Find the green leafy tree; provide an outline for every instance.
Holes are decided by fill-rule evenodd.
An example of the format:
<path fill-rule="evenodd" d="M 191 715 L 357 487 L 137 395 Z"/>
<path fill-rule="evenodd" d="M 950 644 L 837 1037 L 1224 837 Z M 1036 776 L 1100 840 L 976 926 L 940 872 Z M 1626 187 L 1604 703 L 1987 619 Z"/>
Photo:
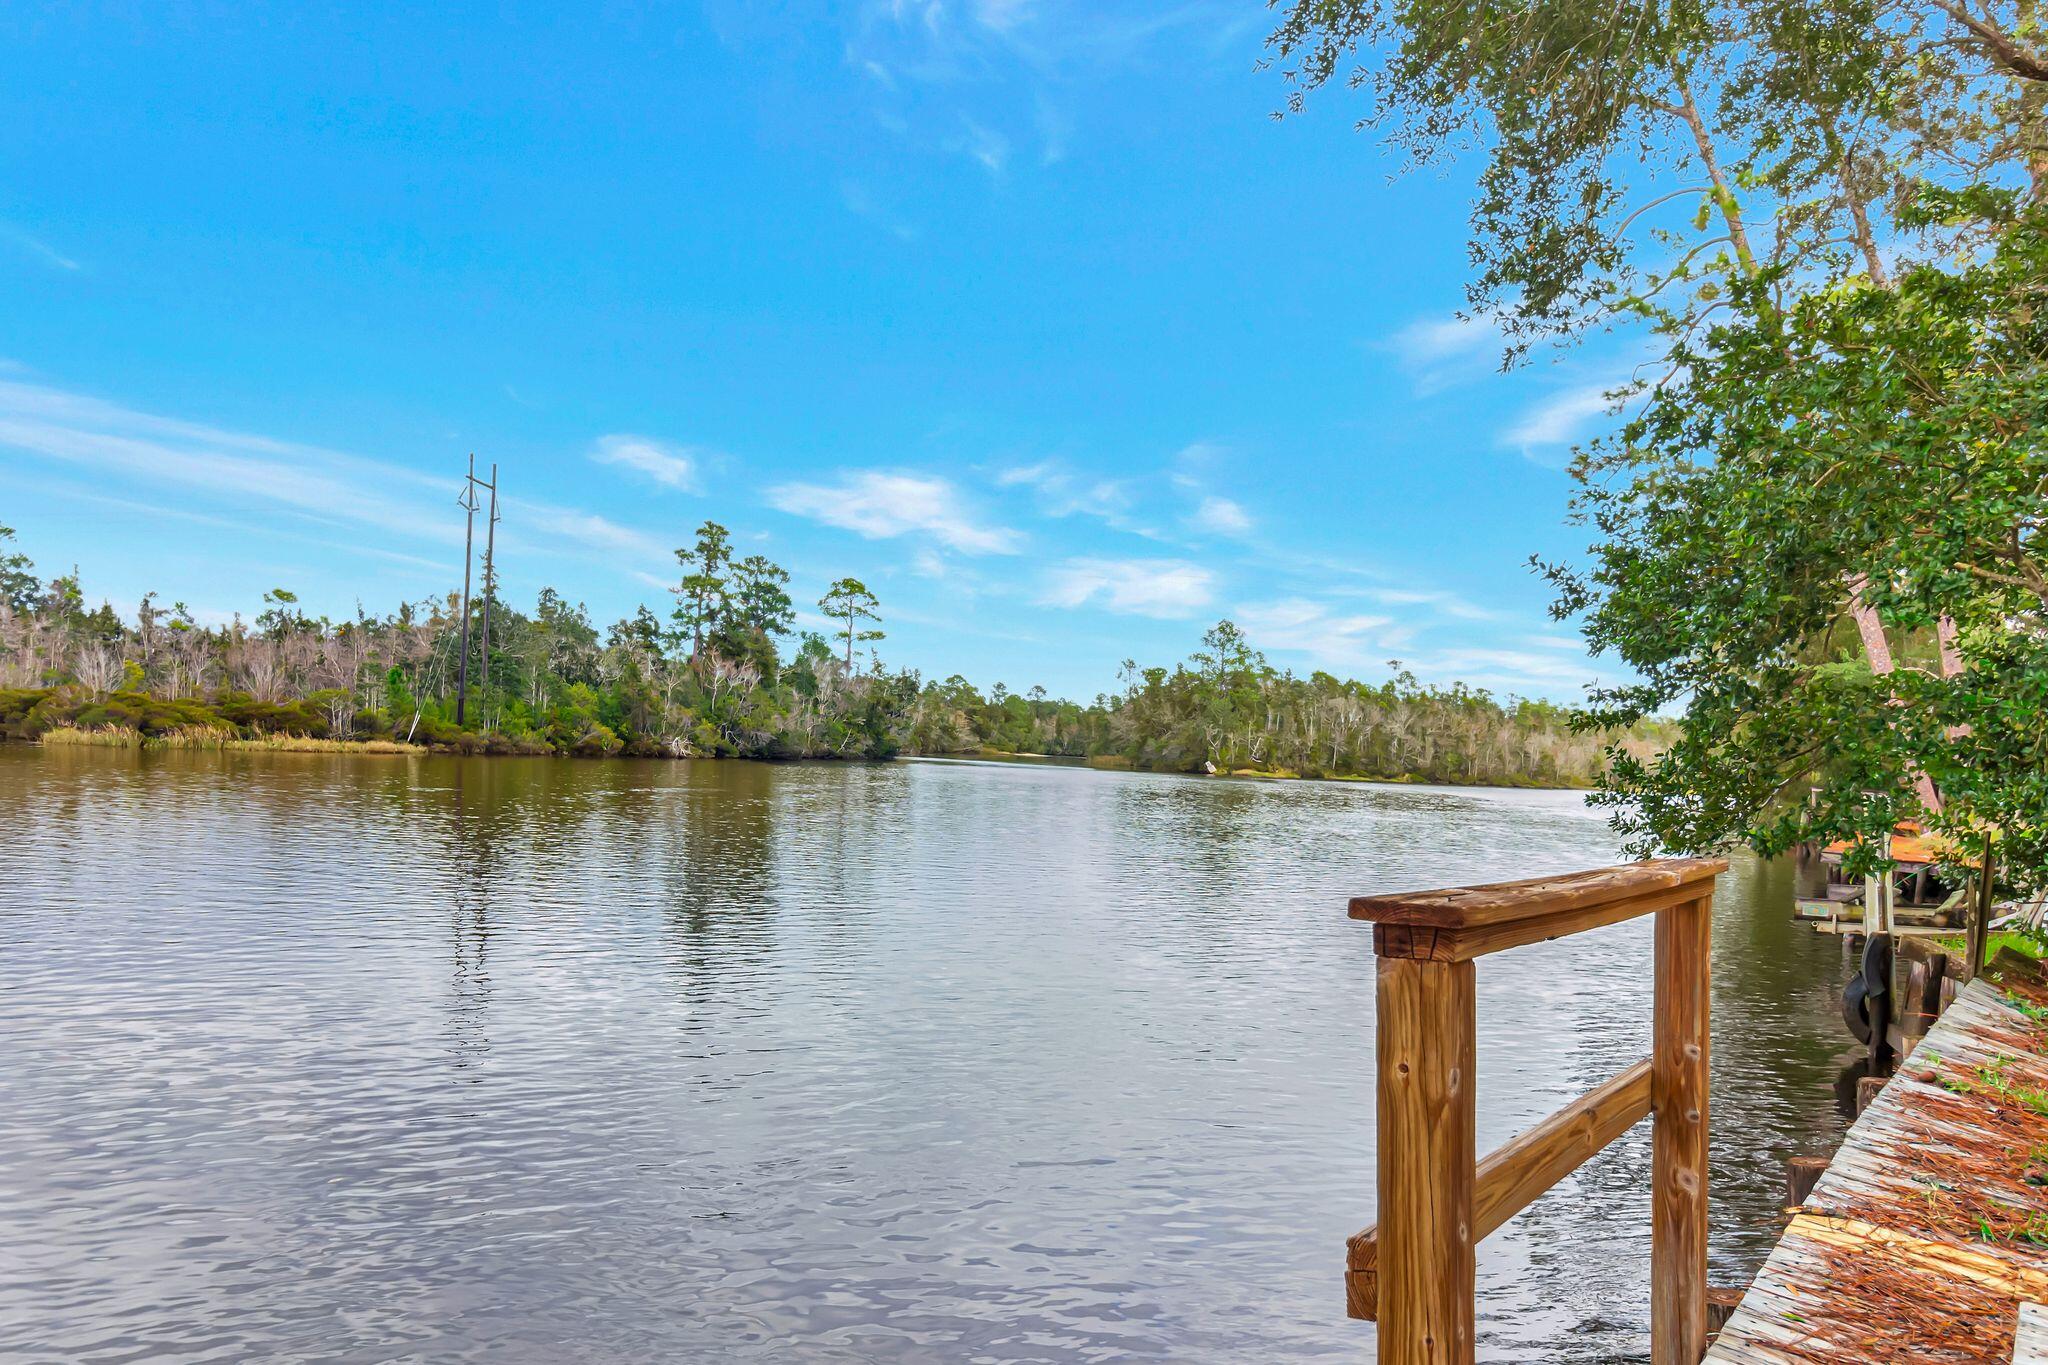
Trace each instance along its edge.
<path fill-rule="evenodd" d="M 264 634 L 274 639 L 281 639 L 298 632 L 309 624 L 299 613 L 296 606 L 298 599 L 295 594 L 283 588 L 274 588 L 263 595 L 264 610 L 257 615 L 254 622 Z"/>
<path fill-rule="evenodd" d="M 794 622 L 794 606 L 787 589 L 788 573 L 758 553 L 736 562 L 732 568 L 731 589 L 713 641 L 714 648 L 725 658 L 751 664 L 765 676 L 772 676 L 778 666 L 775 639 L 789 632 Z"/>
<path fill-rule="evenodd" d="M 820 610 L 828 617 L 844 622 L 838 633 L 845 643 L 845 665 L 851 671 L 855 644 L 877 642 L 885 638 L 883 630 L 863 626 L 862 622 L 873 621 L 879 628 L 880 620 L 878 599 L 860 580 L 849 577 L 840 579 L 833 583 L 818 603 Z"/>
<path fill-rule="evenodd" d="M 1294 0 L 1272 40 L 1298 106 L 1319 87 L 1342 80 L 1366 99 L 1365 119 L 1420 162 L 1481 145 L 1467 318 L 1500 329 L 1511 362 L 1535 341 L 1633 319 L 1663 355 L 1612 393 L 1623 429 L 1581 454 L 1576 512 L 1599 533 L 1590 568 L 1550 565 L 1561 618 L 1583 613 L 1591 642 L 1621 654 L 1641 681 L 1598 693 L 1584 724 L 1634 726 L 1664 708 L 1686 708 L 1684 736 L 1663 755 L 1616 754 L 1608 794 L 1638 848 L 1704 849 L 1739 838 L 1768 853 L 1804 838 L 1863 836 L 1856 861 L 1875 865 L 1880 835 L 1905 814 L 1931 819 L 1970 850 L 1996 830 L 2022 883 L 2048 879 L 2041 843 L 2040 467 L 2039 206 L 2048 189 L 2048 62 L 2031 0 L 1977 4 L 1747 0 L 1676 7 L 1546 0 L 1515 7 Z"/>
<path fill-rule="evenodd" d="M 1551 567 L 1565 613 L 1585 612 L 1589 639 L 1630 662 L 1641 681 L 1599 692 L 1593 712 L 1603 724 L 1626 724 L 1664 708 L 1687 706 L 1685 735 L 1661 758 L 1617 763 L 1610 799 L 1640 847 L 1702 848 L 1737 838 L 1772 853 L 1805 839 L 1858 834 L 1868 855 L 1899 819 L 1926 819 L 1974 854 L 1998 830 L 2009 874 L 2028 885 L 2048 877 L 2048 426 L 2048 334 L 2034 302 L 2048 273 L 2048 215 L 2029 209 L 1986 258 L 1952 271 L 1915 266 L 1893 286 L 1808 293 L 1783 310 L 1750 304 L 1706 331 L 1620 434 L 1580 457 L 1580 513 L 1601 532 L 1589 568 Z"/>
<path fill-rule="evenodd" d="M 0 525 L 0 602 L 18 612 L 26 612 L 34 608 L 41 595 L 42 585 L 33 572 L 33 564 L 29 556 L 10 548 L 16 534 L 13 528 Z"/>
<path fill-rule="evenodd" d="M 678 600 L 673 617 L 680 631 L 691 639 L 690 656 L 693 661 L 703 654 L 707 634 L 715 630 L 723 617 L 731 588 L 727 572 L 730 562 L 730 532 L 724 527 L 708 519 L 698 530 L 695 546 L 674 551 L 684 575 L 672 591 Z"/>
<path fill-rule="evenodd" d="M 33 737 L 61 724 L 131 726 L 149 737 L 178 729 L 396 739 L 473 751 L 684 756 L 849 757 L 987 749 L 1097 757 L 1165 770 L 1198 770 L 1205 762 L 1315 773 L 1532 783 L 1585 783 L 1596 773 L 1605 736 L 1572 734 L 1556 710 L 1532 703 L 1505 705 L 1464 689 L 1426 689 L 1404 674 L 1378 686 L 1319 674 L 1305 681 L 1274 670 L 1235 626 L 1220 622 L 1188 664 L 1139 670 L 1127 661 L 1125 690 L 1085 706 L 1054 698 L 1041 686 L 980 692 L 959 674 L 926 684 L 913 671 L 851 670 L 825 636 L 805 632 L 787 666 L 776 668 L 770 639 L 792 623 L 783 573 L 762 558 L 730 565 L 726 612 L 694 667 L 680 667 L 677 635 L 645 605 L 611 626 L 601 641 L 582 608 L 543 588 L 530 616 L 501 601 L 493 612 L 493 707 L 487 728 L 459 730 L 452 722 L 460 630 L 459 595 L 404 604 L 380 618 L 363 611 L 339 623 L 301 616 L 288 595 L 270 594 L 258 638 L 241 625 L 205 627 L 180 604 L 166 617 L 146 595 L 131 624 L 107 606 L 86 612 L 75 575 L 57 581 L 22 613 L 0 612 L 0 737 Z M 879 636 L 874 595 L 856 580 L 841 581 L 822 603 L 853 633 L 844 656 Z M 1639 755 L 1655 745 L 1655 726 L 1626 737 Z"/>

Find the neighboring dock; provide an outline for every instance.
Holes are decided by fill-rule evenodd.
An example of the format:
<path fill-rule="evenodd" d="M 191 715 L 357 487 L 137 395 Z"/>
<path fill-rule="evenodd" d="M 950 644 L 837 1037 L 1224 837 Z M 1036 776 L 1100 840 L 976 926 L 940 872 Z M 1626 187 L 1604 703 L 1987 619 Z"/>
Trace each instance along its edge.
<path fill-rule="evenodd" d="M 2002 953 L 1991 974 L 1968 985 L 1857 1121 L 1705 1358 L 1723 1365 L 1807 1365 L 1811 1362 L 1903 1361 L 1967 1365 L 2048 1361 L 2048 1250 L 2048 980 L 2039 964 Z"/>

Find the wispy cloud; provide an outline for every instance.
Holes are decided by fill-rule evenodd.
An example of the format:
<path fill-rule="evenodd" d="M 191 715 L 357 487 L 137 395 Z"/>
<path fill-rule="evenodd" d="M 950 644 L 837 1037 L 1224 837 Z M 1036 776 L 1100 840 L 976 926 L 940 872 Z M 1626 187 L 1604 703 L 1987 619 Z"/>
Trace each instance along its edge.
<path fill-rule="evenodd" d="M 1213 441 L 1196 441 L 1181 448 L 1172 458 L 1169 479 L 1174 488 L 1194 502 L 1183 519 L 1184 525 L 1195 533 L 1239 538 L 1249 535 L 1253 528 L 1253 518 L 1238 501 L 1211 491 L 1214 478 L 1231 456 L 1227 447 Z"/>
<path fill-rule="evenodd" d="M 1115 613 L 1169 619 L 1183 619 L 1208 606 L 1214 599 L 1215 577 L 1210 570 L 1184 560 L 1073 558 L 1049 571 L 1040 600 L 1045 605 L 1072 608 L 1092 604 Z"/>
<path fill-rule="evenodd" d="M 1381 343 L 1379 348 L 1392 354 L 1398 367 L 1408 376 L 1417 396 L 1427 396 L 1483 376 L 1498 366 L 1504 343 L 1499 327 L 1490 320 L 1454 316 L 1414 320 Z"/>
<path fill-rule="evenodd" d="M 974 0 L 970 7 L 975 21 L 987 28 L 999 32 L 1011 32 L 1030 19 L 1037 8 L 1036 0 Z"/>
<path fill-rule="evenodd" d="M 986 524 L 977 517 L 957 488 L 945 478 L 876 470 L 847 471 L 833 484 L 794 482 L 768 489 L 767 500 L 778 509 L 879 540 L 916 533 L 927 535 L 944 546 L 966 554 L 1009 554 L 1021 549 L 1023 534 L 1010 528 Z"/>
<path fill-rule="evenodd" d="M 647 532 L 627 527 L 595 513 L 537 503 L 521 503 L 530 524 L 534 529 L 578 543 L 611 558 L 620 556 L 657 561 L 669 556 L 673 551 L 662 538 Z"/>
<path fill-rule="evenodd" d="M 1231 499 L 1211 495 L 1204 496 L 1187 521 L 1194 530 L 1228 536 L 1242 536 L 1252 530 L 1253 520 L 1242 506 Z"/>
<path fill-rule="evenodd" d="M 1058 459 L 1046 459 L 1027 465 L 1010 467 L 998 473 L 994 481 L 999 488 L 1027 488 L 1035 494 L 1039 513 L 1057 518 L 1079 515 L 1095 517 L 1121 529 L 1143 532 L 1127 518 L 1135 500 L 1128 481 L 1084 475 Z"/>
<path fill-rule="evenodd" d="M 1326 601 L 1294 597 L 1238 606 L 1231 614 L 1254 644 L 1284 661 L 1290 655 L 1313 667 L 1346 675 L 1375 676 L 1394 663 L 1435 684 L 1460 682 L 1476 688 L 1527 695 L 1572 695 L 1607 676 L 1574 640 L 1537 633 L 1517 637 L 1526 647 L 1429 643 L 1432 628 L 1442 623 L 1384 614 L 1352 612 Z M 1428 595 L 1418 594 L 1416 605 L 1423 605 Z"/>
<path fill-rule="evenodd" d="M 1562 390 L 1526 409 L 1502 435 L 1502 443 L 1519 449 L 1525 457 L 1540 460 L 1548 454 L 1578 442 L 1590 432 L 1596 419 L 1611 413 L 1616 405 L 1610 394 L 1613 383 L 1593 383 Z"/>
<path fill-rule="evenodd" d="M 848 66 L 865 74 L 885 126 L 921 152 L 970 157 L 995 177 L 1006 173 L 1015 147 L 1036 145 L 1038 167 L 1053 167 L 1066 160 L 1077 138 L 1073 107 L 1089 87 L 1107 83 L 1139 63 L 1165 58 L 1185 66 L 1252 61 L 1264 16 L 1234 0 L 1189 0 L 1131 15 L 1085 0 L 869 0 L 856 8 L 844 45 Z"/>
<path fill-rule="evenodd" d="M 700 451 L 659 441 L 649 437 L 618 433 L 599 437 L 588 456 L 596 463 L 629 469 L 664 487 L 690 493 L 700 492 L 699 471 Z"/>
<path fill-rule="evenodd" d="M 17 226 L 9 223 L 0 223 L 0 236 L 13 243 L 24 252 L 51 267 L 66 272 L 78 272 L 84 269 L 81 262 L 59 251 L 40 238 Z"/>
<path fill-rule="evenodd" d="M 176 521 L 225 532 L 236 538 L 272 538 L 349 554 L 362 555 L 415 568 L 422 568 L 452 575 L 460 573 L 460 563 L 451 552 L 438 559 L 365 545 L 359 540 L 330 539 L 303 531 L 295 524 L 281 525 L 256 518 L 215 515 L 154 502 L 112 496 L 97 489 L 58 479 L 43 480 L 10 474 L 9 486 L 55 499 L 116 510 L 151 522 Z"/>
<path fill-rule="evenodd" d="M 1001 178 L 1010 156 L 1010 142 L 1001 134 L 983 126 L 971 119 L 966 119 L 964 133 L 952 145 L 980 165 L 993 177 Z"/>
<path fill-rule="evenodd" d="M 1376 667 L 1385 661 L 1387 652 L 1404 644 L 1408 635 L 1390 616 L 1336 611 L 1326 604 L 1297 596 L 1268 602 L 1242 605 L 1232 615 L 1256 646 L 1268 651 L 1303 655 L 1310 663 L 1324 668 L 1356 670 Z"/>
<path fill-rule="evenodd" d="M 887 205 L 868 187 L 860 181 L 848 179 L 840 183 L 841 201 L 851 213 L 870 222 L 901 241 L 913 241 L 918 235 L 918 227 Z"/>
<path fill-rule="evenodd" d="M 1454 593 L 1431 589 L 1370 587 L 1348 590 L 1352 594 L 1390 607 L 1425 606 L 1440 614 L 1471 621 L 1495 620 L 1495 613 L 1472 604 Z"/>
<path fill-rule="evenodd" d="M 1420 675 L 1441 681 L 1460 681 L 1471 687 L 1523 694 L 1565 695 L 1579 692 L 1609 675 L 1588 658 L 1573 658 L 1558 651 L 1517 650 L 1483 647 L 1456 647 L 1420 654 L 1405 661 Z"/>
<path fill-rule="evenodd" d="M 359 552 L 388 558 L 409 556 L 407 548 L 377 546 L 372 538 L 391 538 L 404 547 L 460 545 L 463 525 L 452 504 L 459 478 L 430 476 L 404 464 L 150 413 L 45 385 L 0 380 L 0 449 L 120 481 L 126 487 L 159 489 L 205 500 L 222 509 L 258 510 L 292 519 L 275 525 L 280 535 L 296 527 L 308 543 L 331 544 L 333 528 L 353 528 Z M 506 497 L 499 546 L 590 559 L 624 571 L 661 563 L 668 555 L 659 538 L 585 511 L 527 498 Z"/>

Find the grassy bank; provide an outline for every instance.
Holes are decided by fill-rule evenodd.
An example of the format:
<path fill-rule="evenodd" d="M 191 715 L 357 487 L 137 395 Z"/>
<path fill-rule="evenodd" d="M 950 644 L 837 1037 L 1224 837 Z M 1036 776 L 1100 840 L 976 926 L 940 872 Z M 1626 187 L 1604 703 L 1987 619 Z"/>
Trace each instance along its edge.
<path fill-rule="evenodd" d="M 285 734 L 266 734 L 253 738 L 242 738 L 225 731 L 195 726 L 184 727 L 161 734 L 147 735 L 132 727 L 110 725 L 90 728 L 59 727 L 42 734 L 39 742 L 47 746 L 147 749 L 396 754 L 422 754 L 429 751 L 423 747 L 386 740 L 340 740 Z"/>

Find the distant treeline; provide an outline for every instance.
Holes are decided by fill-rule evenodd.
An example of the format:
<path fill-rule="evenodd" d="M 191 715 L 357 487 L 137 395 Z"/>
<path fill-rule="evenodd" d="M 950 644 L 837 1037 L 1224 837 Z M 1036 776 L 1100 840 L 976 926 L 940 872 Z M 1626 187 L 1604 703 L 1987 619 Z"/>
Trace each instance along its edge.
<path fill-rule="evenodd" d="M 1577 731 L 1565 708 L 1467 689 L 1426 687 L 1405 672 L 1380 685 L 1276 671 L 1227 620 L 1206 634 L 1203 650 L 1173 669 L 1125 664 L 1123 690 L 1083 705 L 996 686 L 985 694 L 958 675 L 937 682 L 880 664 L 880 603 L 858 580 L 840 579 L 818 605 L 842 624 L 833 640 L 809 631 L 790 639 L 794 615 L 783 570 L 758 556 L 734 562 L 723 529 L 708 522 L 682 561 L 676 608 L 665 621 L 645 607 L 600 633 L 584 608 L 544 588 L 530 614 L 499 599 L 492 583 L 471 604 L 467 706 L 456 721 L 464 636 L 458 595 L 337 621 L 303 615 L 292 593 L 273 589 L 254 618 L 210 626 L 146 597 L 132 622 L 104 604 L 88 609 L 75 574 L 41 581 L 0 527 L 0 736 L 32 740 L 56 728 L 132 730 L 147 740 L 288 734 L 339 740 L 396 740 L 469 752 L 783 759 L 995 752 L 1079 756 L 1163 771 L 1241 771 L 1503 785 L 1590 785 L 1611 742 L 1645 754 L 1669 740 L 1657 724 L 1620 735 Z"/>

